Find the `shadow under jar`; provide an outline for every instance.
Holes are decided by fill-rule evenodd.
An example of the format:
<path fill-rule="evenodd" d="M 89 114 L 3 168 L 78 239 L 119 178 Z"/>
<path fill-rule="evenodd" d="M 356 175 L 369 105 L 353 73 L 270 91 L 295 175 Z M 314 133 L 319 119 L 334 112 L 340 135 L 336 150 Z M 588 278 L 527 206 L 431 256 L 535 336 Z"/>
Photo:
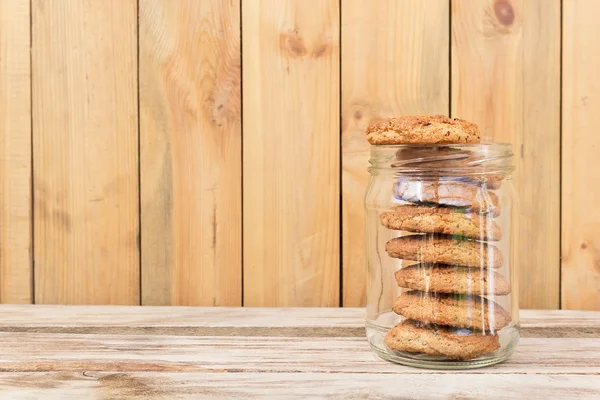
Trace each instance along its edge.
<path fill-rule="evenodd" d="M 510 144 L 482 143 L 457 145 L 411 145 L 371 146 L 371 177 L 366 196 L 366 218 L 368 274 L 366 331 L 368 340 L 373 350 L 383 359 L 416 367 L 447 369 L 475 368 L 495 364 L 507 359 L 514 350 L 519 338 L 518 291 L 514 216 L 518 215 L 517 204 L 511 180 L 513 156 Z"/>

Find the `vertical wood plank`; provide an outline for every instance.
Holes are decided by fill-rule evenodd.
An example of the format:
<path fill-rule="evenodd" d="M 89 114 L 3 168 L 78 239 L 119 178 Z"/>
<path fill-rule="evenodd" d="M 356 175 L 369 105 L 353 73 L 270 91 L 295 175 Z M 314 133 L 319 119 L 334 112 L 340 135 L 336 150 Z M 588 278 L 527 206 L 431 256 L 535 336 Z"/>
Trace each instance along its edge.
<path fill-rule="evenodd" d="M 562 191 L 562 308 L 567 309 L 600 310 L 600 193 L 599 182 L 600 159 L 598 155 L 600 151 L 600 77 L 598 73 L 600 69 L 600 26 L 597 21 L 600 10 L 600 2 L 593 0 L 565 0 L 563 4 L 563 72 Z"/>
<path fill-rule="evenodd" d="M 339 304 L 339 230 L 339 200 L 339 0 L 247 0 L 242 3 L 243 55 L 244 185 L 244 304 L 248 306 L 335 306 Z"/>
<path fill-rule="evenodd" d="M 515 241 L 520 278 L 520 307 L 525 308 L 559 308 L 560 162 L 560 0 L 555 0 L 452 0 L 452 116 L 477 122 L 487 140 L 511 142 L 514 150 L 516 170 L 513 181 L 520 201 L 520 215 L 513 220 L 517 225 L 519 240 Z"/>
<path fill-rule="evenodd" d="M 32 299 L 31 226 L 31 109 L 30 86 L 30 7 L 29 0 L 0 0 L 0 303 L 31 303 Z"/>
<path fill-rule="evenodd" d="M 364 196 L 369 177 L 368 170 L 369 146 L 364 133 L 367 126 L 377 119 L 402 115 L 429 114 L 447 114 L 449 109 L 449 5 L 447 0 L 406 1 L 386 0 L 344 0 L 342 7 L 342 154 L 343 170 L 342 174 L 343 250 L 343 306 L 365 306 L 366 284 L 365 229 L 364 222 Z"/>
<path fill-rule="evenodd" d="M 241 186 L 241 137 L 240 0 L 140 0 L 140 96 L 142 271 L 142 305 L 241 305 Z"/>
<path fill-rule="evenodd" d="M 35 299 L 37 303 L 101 304 L 139 304 L 138 185 L 137 44 L 136 37 L 137 13 L 135 0 L 33 0 L 32 74 L 33 78 L 34 227 L 35 275 Z"/>

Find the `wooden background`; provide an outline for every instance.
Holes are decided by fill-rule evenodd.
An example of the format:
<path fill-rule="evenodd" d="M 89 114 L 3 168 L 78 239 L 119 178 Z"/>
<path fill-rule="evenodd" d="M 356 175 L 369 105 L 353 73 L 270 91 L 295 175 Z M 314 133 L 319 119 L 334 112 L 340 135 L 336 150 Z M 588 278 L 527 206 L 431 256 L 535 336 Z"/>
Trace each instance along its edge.
<path fill-rule="evenodd" d="M 368 145 L 362 132 L 374 119 L 396 115 L 442 113 L 478 122 L 489 139 L 513 142 L 517 169 L 515 181 L 521 200 L 519 253 L 522 308 L 600 309 L 600 33 L 599 0 L 179 0 L 0 0 L 0 301 L 6 303 L 293 306 L 361 306 L 365 301 L 363 197 L 367 178 Z"/>

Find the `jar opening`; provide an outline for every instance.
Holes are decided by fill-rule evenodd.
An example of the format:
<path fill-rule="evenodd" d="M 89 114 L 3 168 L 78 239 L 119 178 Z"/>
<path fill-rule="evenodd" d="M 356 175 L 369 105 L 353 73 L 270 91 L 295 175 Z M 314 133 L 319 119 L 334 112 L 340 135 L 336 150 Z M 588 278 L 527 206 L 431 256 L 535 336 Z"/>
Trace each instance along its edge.
<path fill-rule="evenodd" d="M 377 145 L 371 146 L 371 154 L 369 171 L 373 174 L 390 172 L 400 175 L 418 175 L 423 177 L 432 176 L 463 176 L 497 174 L 509 175 L 513 170 L 513 158 L 512 145 L 508 143 L 479 143 L 475 144 L 411 145 Z"/>

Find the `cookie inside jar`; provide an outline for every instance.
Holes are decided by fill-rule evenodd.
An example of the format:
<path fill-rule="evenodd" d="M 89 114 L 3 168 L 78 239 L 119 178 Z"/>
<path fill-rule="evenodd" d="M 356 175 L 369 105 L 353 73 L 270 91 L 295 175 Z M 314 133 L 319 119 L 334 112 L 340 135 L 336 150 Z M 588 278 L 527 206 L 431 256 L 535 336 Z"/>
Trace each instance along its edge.
<path fill-rule="evenodd" d="M 519 337 L 519 325 L 514 244 L 515 236 L 512 218 L 516 211 L 511 175 L 512 169 L 512 153 L 510 144 L 488 143 L 442 143 L 445 128 L 438 122 L 439 130 L 428 130 L 430 143 L 393 144 L 371 146 L 371 179 L 366 198 L 367 220 L 367 256 L 368 262 L 367 335 L 372 348 L 384 359 L 413 366 L 433 368 L 473 368 L 501 362 L 513 352 Z M 468 125 L 471 141 L 474 136 L 472 125 Z"/>

